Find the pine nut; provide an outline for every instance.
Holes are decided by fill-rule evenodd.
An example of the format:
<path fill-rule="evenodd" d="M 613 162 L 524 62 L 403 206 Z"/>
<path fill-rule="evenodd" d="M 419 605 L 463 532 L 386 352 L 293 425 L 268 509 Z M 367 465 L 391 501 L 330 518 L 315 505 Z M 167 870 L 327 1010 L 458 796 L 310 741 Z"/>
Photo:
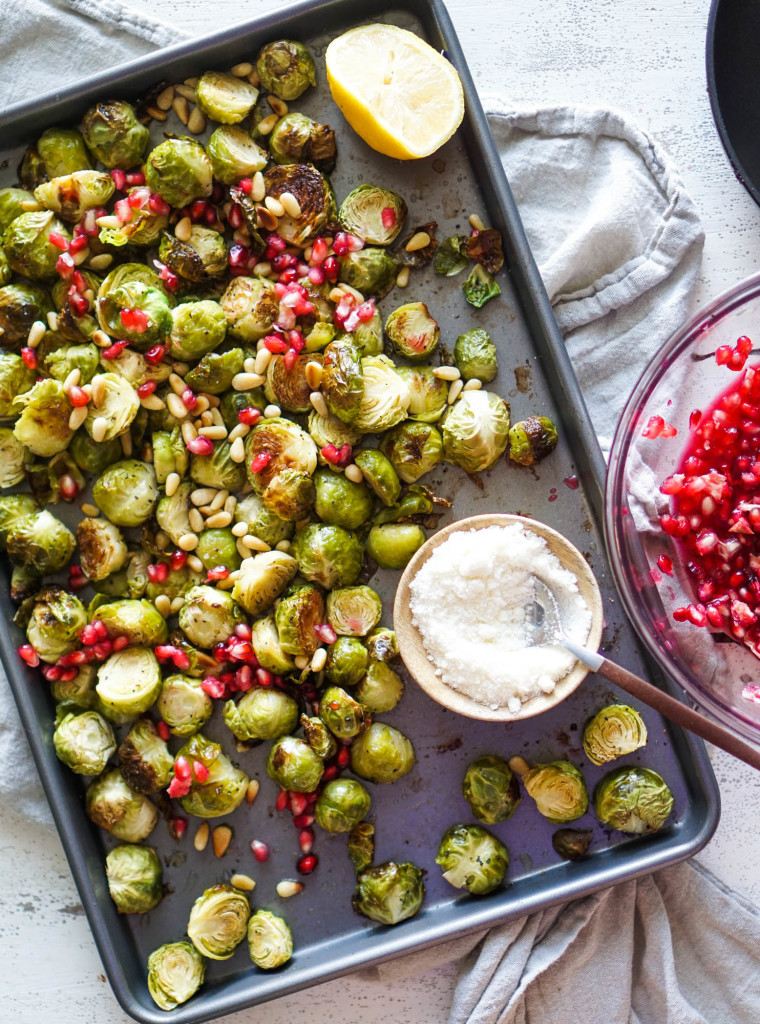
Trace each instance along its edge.
<path fill-rule="evenodd" d="M 256 88 L 258 88 L 260 84 L 260 78 L 258 73 L 255 67 L 247 77 L 248 83 Z"/>
<path fill-rule="evenodd" d="M 429 234 L 423 230 L 414 234 L 405 247 L 407 252 L 414 252 L 425 248 L 430 245 L 431 239 Z"/>
<path fill-rule="evenodd" d="M 249 782 L 246 793 L 246 801 L 248 805 L 252 804 L 258 794 L 261 785 L 257 779 L 251 779 Z"/>
<path fill-rule="evenodd" d="M 190 240 L 192 231 L 192 222 L 189 217 L 185 216 L 179 220 L 175 226 L 175 235 L 180 241 L 187 242 Z"/>
<path fill-rule="evenodd" d="M 168 473 L 165 483 L 165 492 L 167 496 L 172 496 L 177 490 L 181 481 L 179 474 L 175 472 Z"/>
<path fill-rule="evenodd" d="M 296 669 L 300 671 L 304 670 L 308 667 L 310 662 L 308 657 L 304 655 L 298 655 L 294 657 L 294 664 Z"/>
<path fill-rule="evenodd" d="M 530 766 L 524 758 L 518 755 L 517 755 L 510 758 L 508 762 L 509 767 L 516 775 L 523 776 L 527 774 L 530 770 Z"/>
<path fill-rule="evenodd" d="M 277 543 L 276 550 L 284 552 L 289 552 L 291 547 L 291 542 L 287 538 Z"/>
<path fill-rule="evenodd" d="M 100 511 L 95 505 L 88 503 L 83 503 L 80 507 L 83 514 L 88 517 L 92 518 L 96 518 L 100 516 Z"/>
<path fill-rule="evenodd" d="M 236 538 L 240 538 L 244 536 L 248 533 L 248 525 L 244 522 L 239 522 L 234 524 L 231 528 L 231 532 Z"/>
<path fill-rule="evenodd" d="M 154 459 L 153 446 L 149 443 L 144 443 L 142 451 L 142 461 L 149 463 L 153 463 Z"/>
<path fill-rule="evenodd" d="M 37 347 L 44 337 L 47 329 L 45 323 L 42 321 L 38 320 L 33 322 L 28 334 L 27 341 L 27 346 L 31 348 Z"/>
<path fill-rule="evenodd" d="M 271 273 L 271 263 L 264 261 L 254 266 L 253 275 L 256 277 L 268 277 Z"/>
<path fill-rule="evenodd" d="M 325 666 L 327 658 L 327 652 L 325 648 L 321 647 L 315 651 L 311 661 L 311 672 L 320 672 Z"/>
<path fill-rule="evenodd" d="M 127 430 L 120 435 L 119 434 L 119 439 L 121 446 L 123 455 L 127 458 L 131 457 L 133 448 L 131 433 Z"/>
<path fill-rule="evenodd" d="M 201 512 L 196 508 L 190 508 L 188 515 L 190 525 L 193 531 L 199 533 L 203 531 L 205 527 L 205 523 Z"/>
<path fill-rule="evenodd" d="M 168 111 L 172 106 L 172 102 L 174 98 L 174 86 L 168 85 L 163 91 L 159 93 L 156 99 L 156 106 L 163 111 Z"/>
<path fill-rule="evenodd" d="M 98 374 L 91 380 L 91 400 L 95 408 L 99 408 L 102 404 L 105 397 L 105 381 L 103 375 Z"/>
<path fill-rule="evenodd" d="M 331 302 L 336 304 L 341 302 L 344 297 L 344 293 L 342 287 L 335 286 L 337 287 L 332 288 L 328 296 Z"/>
<path fill-rule="evenodd" d="M 263 348 L 258 351 L 254 361 L 253 372 L 259 375 L 263 375 L 265 372 L 273 355 L 268 348 Z"/>
<path fill-rule="evenodd" d="M 154 393 L 145 397 L 140 400 L 142 407 L 148 410 L 161 411 L 164 409 L 164 404 L 161 398 Z"/>
<path fill-rule="evenodd" d="M 200 488 L 192 491 L 190 495 L 190 500 L 193 505 L 197 507 L 209 504 L 217 494 L 216 489 L 210 488 Z"/>
<path fill-rule="evenodd" d="M 303 883 L 296 880 L 283 880 L 277 883 L 276 888 L 277 895 L 282 898 L 288 898 L 300 893 L 303 889 Z"/>
<path fill-rule="evenodd" d="M 193 424 L 188 419 L 181 422 L 181 431 L 185 445 L 196 438 L 197 438 L 197 431 Z"/>
<path fill-rule="evenodd" d="M 184 605 L 185 601 L 184 597 L 178 596 L 171 601 L 170 610 L 172 614 L 176 614 L 180 609 Z M 189 565 L 189 559 L 188 562 Z"/>
<path fill-rule="evenodd" d="M 245 438 L 250 431 L 250 426 L 246 424 L 240 423 L 232 429 L 228 435 L 228 442 L 233 443 L 240 438 Z"/>
<path fill-rule="evenodd" d="M 234 390 L 239 391 L 246 391 L 260 386 L 265 382 L 265 378 L 259 374 L 242 372 L 235 375 L 232 379 L 231 383 Z"/>
<path fill-rule="evenodd" d="M 433 375 L 440 379 L 448 381 L 453 381 L 457 380 L 462 376 L 458 368 L 454 366 L 440 366 L 433 369 Z"/>
<path fill-rule="evenodd" d="M 482 381 L 476 378 L 472 378 L 464 384 L 463 391 L 481 390 L 482 386 Z"/>
<path fill-rule="evenodd" d="M 253 891 L 256 885 L 255 881 L 248 875 L 240 873 L 235 873 L 230 880 L 230 884 L 235 888 L 244 891 Z"/>
<path fill-rule="evenodd" d="M 481 218 L 478 214 L 471 214 L 468 220 L 472 228 L 478 231 L 482 231 L 485 230 L 485 225 Z"/>
<path fill-rule="evenodd" d="M 222 528 L 226 528 L 232 522 L 232 514 L 224 510 L 216 513 L 208 518 L 206 522 L 206 527 L 215 529 Z"/>
<path fill-rule="evenodd" d="M 193 843 L 194 847 L 198 852 L 202 852 L 206 848 L 209 838 L 210 828 L 207 822 L 203 822 L 198 828 L 194 837 Z"/>
<path fill-rule="evenodd" d="M 305 377 L 308 385 L 312 392 L 317 391 L 321 384 L 323 373 L 323 369 L 322 364 L 313 360 L 307 363 L 305 369 Z"/>
<path fill-rule="evenodd" d="M 78 384 L 81 377 L 81 373 L 80 369 L 75 367 L 70 372 L 65 379 L 63 385 L 63 391 L 67 394 L 72 387 Z"/>
<path fill-rule="evenodd" d="M 167 549 L 171 542 L 171 538 L 163 530 L 159 530 L 155 536 L 155 544 L 162 551 Z"/>
<path fill-rule="evenodd" d="M 58 328 L 58 318 L 56 313 L 52 311 L 48 313 L 46 318 L 49 330 L 55 332 Z"/>
<path fill-rule="evenodd" d="M 108 253 L 102 253 L 94 256 L 89 260 L 89 268 L 97 272 L 98 271 L 104 270 L 111 266 L 114 257 Z"/>
<path fill-rule="evenodd" d="M 266 189 L 265 180 L 262 172 L 257 170 L 252 180 L 252 186 L 251 197 L 254 202 L 261 202 L 266 194 Z"/>
<path fill-rule="evenodd" d="M 245 372 L 251 373 L 255 372 L 255 357 L 249 357 L 244 360 L 243 368 Z"/>
<path fill-rule="evenodd" d="M 154 599 L 154 604 L 159 613 L 166 619 L 170 614 L 171 599 L 165 594 L 160 594 Z"/>
<path fill-rule="evenodd" d="M 235 77 L 246 78 L 253 70 L 254 66 L 249 62 L 242 62 L 233 66 L 229 73 Z"/>
<path fill-rule="evenodd" d="M 253 550 L 262 552 L 271 550 L 271 546 L 256 536 L 251 534 L 246 534 L 242 539 L 243 545 L 250 550 Z"/>
<path fill-rule="evenodd" d="M 363 475 L 361 469 L 355 464 L 349 464 L 345 470 L 345 474 L 346 478 L 355 483 L 361 483 L 363 480 Z"/>
<path fill-rule="evenodd" d="M 320 391 L 312 391 L 309 396 L 311 404 L 318 414 L 321 417 L 326 419 L 329 415 L 329 410 L 325 399 L 323 395 Z"/>
<path fill-rule="evenodd" d="M 342 283 L 339 287 L 346 294 L 351 296 L 360 304 L 364 302 L 364 295 L 358 290 L 346 283 Z"/>
<path fill-rule="evenodd" d="M 234 495 L 229 495 L 225 501 L 223 507 L 225 512 L 232 514 L 234 514 L 237 504 L 237 497 Z"/>
<path fill-rule="evenodd" d="M 217 491 L 214 497 L 209 504 L 209 510 L 212 512 L 216 511 L 222 508 L 229 495 L 229 491 L 226 489 L 222 489 Z"/>
<path fill-rule="evenodd" d="M 257 126 L 258 133 L 265 136 L 271 133 L 275 126 L 278 120 L 277 114 L 272 114 L 262 119 Z"/>
<path fill-rule="evenodd" d="M 236 547 L 238 552 L 243 560 L 251 556 L 250 548 L 249 550 L 243 543 L 242 537 L 236 541 Z"/>
<path fill-rule="evenodd" d="M 187 386 L 181 376 L 175 372 L 171 372 L 169 376 L 168 380 L 171 387 L 175 394 L 181 397 Z"/>
<path fill-rule="evenodd" d="M 283 117 L 289 112 L 288 104 L 280 98 L 270 94 L 267 97 L 267 103 L 275 114 L 279 117 Z"/>
<path fill-rule="evenodd" d="M 38 212 L 44 208 L 35 200 L 31 199 L 32 200 L 22 200 L 19 204 L 20 208 L 26 212 Z"/>
<path fill-rule="evenodd" d="M 90 256 L 90 249 L 86 246 L 85 248 L 74 254 L 72 258 L 75 266 L 80 266 L 88 260 Z"/>
<path fill-rule="evenodd" d="M 103 417 L 96 417 L 92 423 L 91 432 L 92 439 L 97 443 L 102 442 L 105 438 L 108 428 L 108 421 Z"/>
<path fill-rule="evenodd" d="M 279 201 L 286 214 L 294 219 L 298 219 L 301 215 L 301 207 L 297 199 L 291 192 L 285 191 L 279 195 Z"/>
<path fill-rule="evenodd" d="M 198 537 L 193 533 L 186 533 L 181 536 L 179 540 L 178 545 L 183 551 L 190 552 L 196 549 L 198 545 Z"/>
<path fill-rule="evenodd" d="M 194 572 L 198 572 L 199 573 L 203 571 L 203 564 L 197 556 L 190 554 L 187 559 L 187 564 L 190 569 Z"/>
<path fill-rule="evenodd" d="M 197 397 L 196 404 L 194 410 L 196 414 L 201 414 L 209 408 L 208 399 L 202 395 Z"/>
<path fill-rule="evenodd" d="M 459 379 L 454 381 L 450 384 L 447 399 L 447 404 L 452 405 L 458 398 L 463 389 L 463 382 Z"/>
<path fill-rule="evenodd" d="M 206 124 L 206 119 L 204 115 L 198 107 L 194 107 L 188 118 L 187 125 L 188 130 L 194 134 L 200 134 L 205 130 Z"/>
<path fill-rule="evenodd" d="M 270 404 L 265 407 L 264 412 L 264 418 L 276 418 L 281 416 L 281 410 L 279 406 L 275 404 Z"/>
<path fill-rule="evenodd" d="M 266 196 L 264 200 L 264 204 L 271 214 L 278 218 L 284 216 L 285 212 L 284 208 L 277 198 L 270 196 Z"/>
<path fill-rule="evenodd" d="M 175 86 L 175 92 L 190 102 L 196 102 L 196 96 L 195 89 L 191 86 L 186 83 Z"/>
<path fill-rule="evenodd" d="M 180 420 L 185 419 L 188 415 L 189 410 L 185 404 L 179 396 L 173 392 L 167 395 L 166 404 L 170 413 L 175 419 Z"/>
<path fill-rule="evenodd" d="M 210 426 L 214 425 L 213 415 L 209 409 L 201 414 L 200 421 L 201 427 Z"/>
<path fill-rule="evenodd" d="M 212 440 L 224 440 L 227 436 L 227 430 L 225 426 L 213 425 L 201 427 L 198 432 L 200 436 L 205 436 Z"/>
<path fill-rule="evenodd" d="M 145 112 L 152 118 L 157 121 L 162 122 L 166 121 L 167 117 L 167 113 L 156 106 L 145 106 Z"/>
<path fill-rule="evenodd" d="M 229 454 L 232 461 L 239 464 L 245 461 L 245 446 L 242 437 L 238 436 L 232 443 L 230 447 Z"/>
<path fill-rule="evenodd" d="M 93 332 L 91 340 L 100 348 L 108 347 L 112 344 L 112 340 L 103 330 L 97 330 Z"/>
<path fill-rule="evenodd" d="M 79 407 L 73 408 L 69 418 L 69 428 L 73 431 L 77 430 L 84 422 L 87 418 L 88 414 L 88 406 L 83 406 Z"/>

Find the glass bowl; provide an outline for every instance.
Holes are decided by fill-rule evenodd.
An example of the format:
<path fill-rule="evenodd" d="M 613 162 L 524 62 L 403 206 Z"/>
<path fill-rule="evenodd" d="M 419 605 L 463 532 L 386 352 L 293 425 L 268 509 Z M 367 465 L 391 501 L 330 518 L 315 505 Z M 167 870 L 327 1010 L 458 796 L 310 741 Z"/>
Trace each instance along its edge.
<path fill-rule="evenodd" d="M 736 385 L 748 367 L 760 368 L 760 272 L 732 288 L 701 309 L 671 337 L 642 374 L 622 414 L 610 455 L 606 487 L 605 534 L 612 572 L 628 616 L 651 654 L 694 700 L 739 735 L 760 744 L 760 661 L 749 648 L 720 631 L 673 620 L 674 609 L 699 602 L 692 577 L 684 566 L 683 547 L 661 529 L 659 516 L 670 511 L 670 498 L 660 492 L 659 485 L 677 469 L 685 449 L 705 419 L 696 413 L 706 413 L 724 391 Z M 738 372 L 716 362 L 715 353 L 719 346 L 735 346 L 740 336 L 748 336 L 754 343 L 744 371 Z M 643 436 L 653 417 L 660 417 L 678 433 L 667 430 L 655 438 Z M 760 535 L 742 537 L 745 553 L 760 556 Z M 760 454 L 760 425 L 752 444 Z M 672 575 L 660 570 L 671 560 Z M 721 539 L 732 541 L 727 532 Z"/>

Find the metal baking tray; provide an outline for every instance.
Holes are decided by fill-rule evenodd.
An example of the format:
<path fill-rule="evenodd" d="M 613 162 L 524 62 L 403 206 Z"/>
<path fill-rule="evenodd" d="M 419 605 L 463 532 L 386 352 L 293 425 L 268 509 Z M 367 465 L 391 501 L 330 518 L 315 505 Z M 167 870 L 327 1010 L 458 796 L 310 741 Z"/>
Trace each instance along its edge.
<path fill-rule="evenodd" d="M 257 878 L 252 904 L 284 915 L 294 931 L 295 955 L 286 968 L 266 974 L 251 964 L 244 944 L 228 962 L 209 962 L 205 985 L 193 999 L 170 1014 L 180 1024 L 206 1021 L 381 961 L 584 894 L 691 856 L 708 841 L 717 824 L 720 800 L 703 744 L 643 708 L 650 743 L 625 763 L 643 763 L 662 773 L 675 794 L 672 824 L 653 837 L 633 838 L 601 828 L 590 813 L 579 824 L 595 830 L 590 856 L 578 863 L 561 862 L 551 848 L 552 827 L 526 797 L 511 820 L 493 827 L 512 852 L 507 887 L 476 899 L 451 889 L 434 862 L 439 838 L 447 826 L 470 817 L 459 786 L 467 763 L 484 753 L 523 754 L 530 762 L 566 757 L 582 767 L 591 790 L 602 775 L 581 753 L 580 735 L 587 716 L 621 695 L 607 682 L 591 675 L 564 704 L 537 718 L 511 724 L 486 724 L 458 717 L 435 704 L 408 678 L 405 699 L 387 718 L 412 737 L 419 762 L 408 776 L 391 786 L 370 786 L 378 838 L 377 859 L 411 859 L 426 871 L 427 896 L 421 913 L 396 927 L 379 926 L 352 913 L 353 874 L 343 837 L 318 833 L 315 849 L 322 861 L 300 895 L 283 901 L 274 894 L 277 880 L 294 876 L 298 847 L 289 815 L 274 811 L 276 788 L 264 770 L 267 745 L 236 756 L 217 712 L 210 730 L 248 773 L 262 780 L 259 797 L 229 818 L 235 837 L 223 860 L 192 848 L 195 819 L 182 843 L 173 842 L 161 821 L 149 839 L 163 859 L 169 895 L 150 915 L 120 917 L 108 895 L 103 863 L 111 838 L 90 824 L 83 811 L 83 782 L 56 760 L 52 743 L 53 706 L 42 678 L 18 660 L 5 565 L 0 593 L 0 651 L 82 901 L 114 993 L 127 1014 L 146 1024 L 169 1019 L 151 1001 L 144 978 L 147 956 L 157 945 L 182 938 L 192 902 L 206 887 L 243 870 Z M 385 20 L 413 30 L 446 53 L 462 77 L 467 109 L 461 129 L 433 158 L 405 164 L 374 154 L 350 131 L 329 96 L 322 70 L 319 85 L 294 106 L 329 122 L 338 131 L 339 159 L 332 179 L 339 198 L 365 179 L 384 184 L 406 196 L 411 225 L 437 219 L 439 238 L 468 229 L 467 218 L 474 211 L 503 232 L 507 269 L 498 276 L 503 295 L 476 312 L 463 301 L 459 279 L 438 279 L 430 269 L 414 272 L 408 290 L 394 292 L 380 304 L 385 314 L 403 301 L 424 300 L 441 324 L 443 343 L 450 347 L 461 330 L 479 324 L 489 329 L 499 348 L 500 372 L 492 387 L 510 402 L 515 420 L 532 413 L 550 415 L 561 427 L 559 449 L 534 471 L 503 462 L 484 476 L 482 488 L 455 467 L 441 467 L 424 481 L 455 504 L 442 521 L 490 511 L 526 513 L 561 531 L 587 555 L 601 585 L 606 613 L 605 648 L 630 669 L 652 676 L 612 586 L 600 531 L 604 462 L 451 21 L 440 0 L 322 0 L 288 7 L 217 34 L 151 55 L 48 97 L 11 108 L 0 117 L 4 164 L 0 184 L 11 184 L 22 147 L 50 124 L 76 123 L 90 103 L 106 96 L 137 97 L 160 80 L 173 81 L 250 58 L 265 41 L 284 36 L 303 39 L 319 60 L 329 39 L 361 22 Z M 398 574 L 381 571 L 374 578 L 389 616 Z M 271 860 L 257 865 L 248 846 L 253 837 L 265 838 L 272 848 Z M 180 130 L 170 122 L 152 127 L 158 140 L 163 129 Z"/>

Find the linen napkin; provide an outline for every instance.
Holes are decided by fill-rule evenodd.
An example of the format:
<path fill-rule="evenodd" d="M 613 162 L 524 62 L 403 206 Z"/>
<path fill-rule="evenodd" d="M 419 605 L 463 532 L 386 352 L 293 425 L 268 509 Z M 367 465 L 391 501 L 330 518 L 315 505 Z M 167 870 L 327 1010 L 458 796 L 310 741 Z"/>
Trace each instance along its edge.
<path fill-rule="evenodd" d="M 510 109 L 490 102 L 489 121 L 603 447 L 608 448 L 624 400 L 644 364 L 686 315 L 699 264 L 703 237 L 699 219 L 670 162 L 658 145 L 621 115 L 610 111 L 578 108 Z M 706 873 L 688 865 L 679 866 L 418 954 L 365 974 L 383 984 L 465 956 L 449 1024 L 723 1024 L 760 1021 L 760 987 L 753 957 L 760 942 L 760 914 Z M 110 0 L 5 0 L 3 15 L 3 63 L 0 67 L 0 107 L 80 77 L 82 64 L 73 65 L 61 53 L 85 53 L 92 72 L 178 39 L 178 32 Z M 0 686 L 0 796 L 33 819 L 51 821 L 32 762 L 19 759 L 21 727 L 7 686 Z"/>

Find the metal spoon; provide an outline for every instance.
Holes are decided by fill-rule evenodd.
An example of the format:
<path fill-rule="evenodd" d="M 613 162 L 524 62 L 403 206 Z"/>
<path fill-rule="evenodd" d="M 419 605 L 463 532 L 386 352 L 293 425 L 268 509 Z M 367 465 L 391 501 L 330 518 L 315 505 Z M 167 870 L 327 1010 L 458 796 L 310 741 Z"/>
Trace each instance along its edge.
<path fill-rule="evenodd" d="M 534 598 L 526 610 L 527 646 L 561 645 L 591 670 L 608 679 L 643 703 L 657 710 L 660 714 L 755 768 L 760 770 L 760 751 L 736 737 L 728 729 L 697 712 L 621 666 L 610 661 L 602 655 L 575 642 L 565 634 L 557 601 L 550 588 L 539 578 L 533 576 Z"/>

